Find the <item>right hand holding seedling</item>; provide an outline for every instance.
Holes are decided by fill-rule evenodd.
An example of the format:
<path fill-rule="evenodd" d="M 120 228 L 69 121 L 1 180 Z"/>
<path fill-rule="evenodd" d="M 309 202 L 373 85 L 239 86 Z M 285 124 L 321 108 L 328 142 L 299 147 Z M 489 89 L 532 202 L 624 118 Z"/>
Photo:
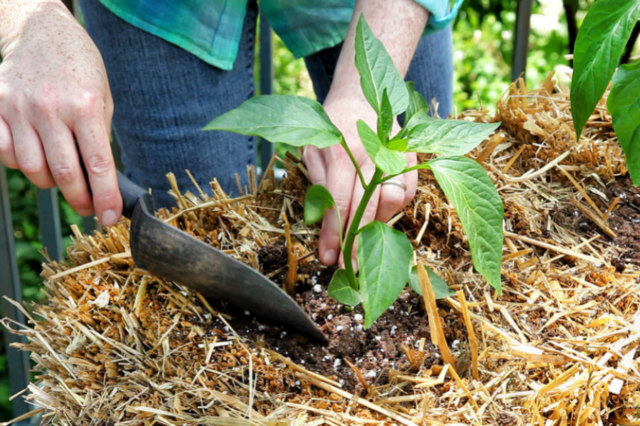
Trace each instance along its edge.
<path fill-rule="evenodd" d="M 122 203 L 117 183 L 116 170 L 109 141 L 113 104 L 104 65 L 98 50 L 82 27 L 60 2 L 39 1 L 4 4 L 0 5 L 0 50 L 3 60 L 0 66 L 0 161 L 7 167 L 20 169 L 39 188 L 50 188 L 57 185 L 69 203 L 80 215 L 87 216 L 95 212 L 103 225 L 114 225 L 121 215 Z M 80 155 L 86 167 L 90 192 L 80 165 Z"/>
<path fill-rule="evenodd" d="M 390 180 L 419 169 L 431 170 L 439 186 L 458 212 L 458 217 L 468 237 L 468 243 L 475 267 L 497 291 L 501 292 L 501 267 L 503 206 L 497 190 L 481 165 L 465 156 L 496 130 L 500 123 L 482 123 L 454 120 L 440 120 L 429 117 L 426 100 L 415 91 L 412 83 L 405 83 L 382 44 L 375 38 L 361 14 L 356 31 L 355 62 L 361 77 L 362 93 L 377 115 L 376 127 L 367 123 L 369 117 L 356 121 L 357 134 L 367 155 L 375 166 L 372 176 L 367 180 L 363 176 L 361 163 L 353 153 L 349 157 L 363 187 L 361 196 L 341 247 L 344 253 L 344 269 L 336 270 L 328 289 L 329 295 L 344 304 L 354 306 L 362 303 L 365 313 L 364 326 L 368 327 L 393 304 L 411 278 L 412 245 L 405 234 L 377 220 L 360 227 L 367 206 L 378 188 Z M 320 104 L 307 98 L 278 95 L 254 97 L 209 123 L 204 130 L 225 130 L 247 135 L 260 136 L 274 143 L 284 143 L 296 146 L 312 146 L 320 150 L 341 146 L 348 154 L 351 150 L 343 129 L 334 123 Z M 314 184 L 308 190 L 305 198 L 304 213 L 306 224 L 311 225 L 341 210 L 330 191 L 322 185 Z M 414 166 L 408 164 L 407 154 L 436 154 L 435 158 Z M 359 242 L 357 257 L 360 269 L 357 275 L 350 254 L 357 235 Z M 405 113 L 405 125 L 397 134 L 393 126 L 394 116 Z M 339 224 L 341 215 L 336 215 Z"/>
<path fill-rule="evenodd" d="M 339 224 L 337 212 L 331 211 L 324 218 L 319 241 L 319 257 L 324 264 L 332 265 L 339 261 L 339 268 L 345 268 L 344 258 L 339 258 L 340 251 L 341 235 L 351 224 L 364 194 L 364 188 L 352 161 L 343 145 L 336 145 L 322 149 L 318 149 L 312 146 L 305 147 L 304 158 L 312 183 L 324 185 L 333 196 L 343 222 Z M 359 167 L 365 182 L 370 181 L 376 170 L 376 166 L 364 148 L 358 135 L 357 124 L 358 119 L 365 119 L 371 127 L 375 127 L 377 118 L 375 113 L 360 92 L 359 96 L 343 97 L 326 102 L 323 106 L 330 119 L 342 133 L 347 145 Z M 386 222 L 412 199 L 415 194 L 418 173 L 414 171 L 405 175 L 398 176 L 397 181 L 402 185 L 384 185 L 375 190 L 359 222 L 364 225 L 374 220 Z M 416 164 L 416 153 L 407 153 L 409 167 Z M 401 130 L 396 121 L 395 132 Z M 351 252 L 355 262 L 355 247 Z"/>

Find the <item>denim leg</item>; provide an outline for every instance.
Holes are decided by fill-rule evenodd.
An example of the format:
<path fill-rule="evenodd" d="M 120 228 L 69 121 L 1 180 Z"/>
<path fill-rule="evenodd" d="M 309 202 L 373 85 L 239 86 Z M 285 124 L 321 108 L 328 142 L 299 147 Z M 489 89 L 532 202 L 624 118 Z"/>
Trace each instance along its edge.
<path fill-rule="evenodd" d="M 451 26 L 424 37 L 420 41 L 407 73 L 406 80 L 415 82 L 415 89 L 425 97 L 430 108 L 434 99 L 438 102 L 438 115 L 443 118 L 447 118 L 452 113 L 453 93 L 453 46 Z"/>
<path fill-rule="evenodd" d="M 119 18 L 96 0 L 80 0 L 87 29 L 102 54 L 107 70 L 115 106 L 113 125 L 116 138 L 121 148 L 125 174 L 142 187 L 152 189 L 158 206 L 172 206 L 176 204 L 167 193 L 170 187 L 165 176 L 167 172 L 174 172 L 182 191 L 198 192 L 184 171 L 189 170 L 203 190 L 212 193 L 208 184 L 215 176 L 226 191 L 237 193 L 234 172 L 244 177 L 247 164 L 255 164 L 255 138 L 227 132 L 207 132 L 200 130 L 213 118 L 236 107 L 254 95 L 253 60 L 256 14 L 256 2 L 250 2 L 238 55 L 233 70 L 225 71 L 207 64 L 188 52 L 160 38 L 139 29 Z"/>
<path fill-rule="evenodd" d="M 438 114 L 445 119 L 452 111 L 453 92 L 452 88 L 453 74 L 452 49 L 452 39 L 451 26 L 424 37 L 420 40 L 406 76 L 406 80 L 415 82 L 415 89 L 425 97 L 431 107 L 431 100 L 436 99 L 439 105 Z M 304 58 L 319 102 L 323 103 L 328 93 L 342 45 L 342 44 L 323 50 Z"/>

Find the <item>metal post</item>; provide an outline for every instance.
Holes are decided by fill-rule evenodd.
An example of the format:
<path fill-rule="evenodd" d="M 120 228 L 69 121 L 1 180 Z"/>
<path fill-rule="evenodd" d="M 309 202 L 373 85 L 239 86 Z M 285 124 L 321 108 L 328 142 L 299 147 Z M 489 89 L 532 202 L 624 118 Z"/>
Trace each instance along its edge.
<path fill-rule="evenodd" d="M 529 45 L 530 23 L 532 12 L 533 0 L 518 0 L 515 32 L 513 53 L 512 72 L 512 82 L 522 75 L 523 79 L 526 75 L 526 68 Z"/>
<path fill-rule="evenodd" d="M 259 58 L 260 62 L 260 95 L 273 94 L 273 74 L 272 51 L 273 46 L 272 39 L 272 30 L 266 17 L 261 11 L 260 16 L 259 36 L 260 46 Z M 265 140 L 260 140 L 260 152 L 261 168 L 266 168 L 270 161 L 273 154 L 273 145 Z"/>
<path fill-rule="evenodd" d="M 60 216 L 60 212 L 58 200 L 58 192 L 56 187 L 45 190 L 38 190 L 37 198 L 39 219 L 43 248 L 45 248 L 49 256 L 53 260 L 62 260 L 62 238 Z"/>
<path fill-rule="evenodd" d="M 15 252 L 11 214 L 6 174 L 4 166 L 0 165 L 0 294 L 22 304 L 22 295 L 19 274 Z M 5 330 L 3 331 L 5 347 L 7 352 L 11 394 L 15 394 L 23 390 L 30 381 L 30 363 L 28 353 L 9 346 L 12 342 L 20 342 L 26 343 L 25 337 L 19 337 Z M 24 325 L 25 319 L 21 311 L 3 298 L 1 301 L 2 315 Z M 13 400 L 14 415 L 19 416 L 29 411 L 29 406 L 21 397 Z"/>

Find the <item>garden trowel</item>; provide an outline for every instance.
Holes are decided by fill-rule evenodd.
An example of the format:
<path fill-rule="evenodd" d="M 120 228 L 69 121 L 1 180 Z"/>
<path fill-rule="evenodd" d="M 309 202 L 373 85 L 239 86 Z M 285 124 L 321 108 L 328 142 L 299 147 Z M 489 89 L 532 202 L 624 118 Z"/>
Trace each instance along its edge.
<path fill-rule="evenodd" d="M 136 265 L 158 276 L 195 289 L 205 296 L 225 301 L 322 342 L 327 342 L 326 338 L 293 299 L 273 282 L 255 270 L 218 250 L 155 217 L 153 202 L 150 194 L 118 172 L 118 181 L 123 201 L 123 215 L 131 220 L 130 241 L 132 255 Z"/>

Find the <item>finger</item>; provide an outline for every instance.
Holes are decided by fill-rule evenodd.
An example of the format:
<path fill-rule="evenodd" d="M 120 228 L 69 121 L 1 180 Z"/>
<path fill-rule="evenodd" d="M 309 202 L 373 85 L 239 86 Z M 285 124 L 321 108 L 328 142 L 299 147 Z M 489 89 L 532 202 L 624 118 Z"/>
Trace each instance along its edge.
<path fill-rule="evenodd" d="M 361 228 L 375 219 L 379 204 L 380 192 L 379 186 L 375 191 L 365 209 L 361 218 L 358 228 Z M 354 179 L 353 192 L 350 208 L 348 225 L 346 229 L 350 229 L 355 214 L 364 195 L 364 189 L 359 179 Z M 375 164 L 368 162 L 361 166 L 361 171 L 366 182 L 370 182 L 375 172 Z M 352 258 L 354 263 L 356 262 L 357 248 L 357 238 L 352 251 Z M 342 269 L 344 266 L 344 258 L 340 257 L 339 265 Z"/>
<path fill-rule="evenodd" d="M 348 218 L 353 189 L 353 184 L 355 177 L 355 169 L 348 159 L 337 158 L 330 162 L 327 171 L 326 179 L 327 179 L 326 187 L 332 195 L 340 213 L 342 228 Z M 319 246 L 319 250 L 320 260 L 326 265 L 332 265 L 337 262 L 340 251 L 340 225 L 337 214 L 334 210 L 330 210 L 325 215 L 320 233 Z"/>
<path fill-rule="evenodd" d="M 110 89 L 107 84 L 107 91 L 108 95 L 105 104 L 104 113 L 105 127 L 107 131 L 108 139 L 110 142 L 111 140 L 112 121 L 114 113 L 114 107 L 113 100 L 111 95 Z"/>
<path fill-rule="evenodd" d="M 386 222 L 392 218 L 397 212 L 401 210 L 405 203 L 406 196 L 405 195 L 408 189 L 405 176 L 403 175 L 399 175 L 381 185 L 381 192 L 379 206 L 376 215 L 376 220 L 383 222 Z"/>
<path fill-rule="evenodd" d="M 312 184 L 320 184 L 326 186 L 326 164 L 320 150 L 314 147 L 309 146 L 305 148 L 303 155 L 303 159 L 309 173 Z"/>
<path fill-rule="evenodd" d="M 50 172 L 40 138 L 33 127 L 22 118 L 12 117 L 10 124 L 11 132 L 14 143 L 14 150 L 16 159 L 19 167 L 31 182 L 39 188 L 43 189 L 47 189 L 55 186 L 55 181 Z"/>
<path fill-rule="evenodd" d="M 38 130 L 43 143 L 50 171 L 56 184 L 73 209 L 82 216 L 88 216 L 94 213 L 91 197 L 81 169 L 77 148 L 70 129 L 61 120 L 52 120 L 46 123 L 38 123 Z"/>
<path fill-rule="evenodd" d="M 403 175 L 405 179 L 405 184 L 407 185 L 407 189 L 405 193 L 405 199 L 403 205 L 404 207 L 412 201 L 416 194 L 418 181 L 418 171 L 416 170 Z M 408 153 L 407 156 L 408 164 L 408 168 L 412 167 L 417 165 L 417 153 Z"/>
<path fill-rule="evenodd" d="M 8 168 L 16 169 L 20 168 L 15 155 L 14 144 L 12 136 L 10 127 L 2 117 L 0 117 L 0 162 Z"/>
<path fill-rule="evenodd" d="M 104 119 L 99 118 L 95 120 L 82 120 L 74 127 L 74 131 L 86 169 L 93 198 L 93 205 L 100 222 L 105 226 L 111 226 L 117 223 L 122 213 L 122 200 L 118 185 L 115 163 L 109 141 L 109 132 Z"/>

